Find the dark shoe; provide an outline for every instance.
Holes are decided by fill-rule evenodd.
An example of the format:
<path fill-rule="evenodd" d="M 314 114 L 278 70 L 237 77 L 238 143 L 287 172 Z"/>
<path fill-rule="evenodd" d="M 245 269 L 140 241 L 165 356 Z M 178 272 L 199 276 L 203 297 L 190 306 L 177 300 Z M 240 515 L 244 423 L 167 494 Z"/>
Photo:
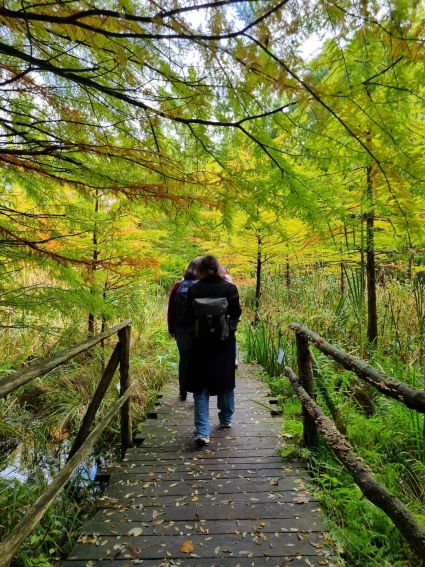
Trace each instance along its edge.
<path fill-rule="evenodd" d="M 221 429 L 230 429 L 232 426 L 232 424 L 230 423 L 221 423 L 219 427 Z"/>
<path fill-rule="evenodd" d="M 186 401 L 187 397 L 187 393 L 185 391 L 184 393 L 180 393 L 179 397 L 181 401 Z"/>
<path fill-rule="evenodd" d="M 202 447 L 208 445 L 209 445 L 209 437 L 196 437 L 195 442 L 198 447 Z"/>

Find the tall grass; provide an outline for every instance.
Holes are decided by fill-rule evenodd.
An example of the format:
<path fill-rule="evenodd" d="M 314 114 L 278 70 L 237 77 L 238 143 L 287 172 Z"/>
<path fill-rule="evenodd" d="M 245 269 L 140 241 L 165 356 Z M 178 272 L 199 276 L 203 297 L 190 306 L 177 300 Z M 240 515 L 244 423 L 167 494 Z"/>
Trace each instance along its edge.
<path fill-rule="evenodd" d="M 282 333 L 281 329 L 275 329 L 272 324 L 261 320 L 255 325 L 244 325 L 245 335 L 245 360 L 251 363 L 255 362 L 261 364 L 266 371 L 272 376 L 279 376 L 282 370 L 282 366 L 289 363 L 294 358 L 294 341 L 289 339 Z M 284 351 L 281 364 L 278 361 L 278 355 L 280 350 Z"/>

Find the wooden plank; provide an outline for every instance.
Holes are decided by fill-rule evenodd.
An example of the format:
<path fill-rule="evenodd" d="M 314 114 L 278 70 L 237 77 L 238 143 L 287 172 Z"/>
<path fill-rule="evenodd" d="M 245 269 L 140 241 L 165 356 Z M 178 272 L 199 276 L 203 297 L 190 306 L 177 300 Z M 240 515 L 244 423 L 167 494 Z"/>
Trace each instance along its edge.
<path fill-rule="evenodd" d="M 213 493 L 199 494 L 196 502 L 198 507 L 207 507 L 212 503 L 216 503 L 224 505 L 235 503 L 257 503 L 276 502 L 296 506 L 300 497 L 295 491 L 286 491 L 274 492 L 265 490 L 257 493 L 231 493 L 227 494 Z M 127 496 L 122 498 L 111 495 L 110 497 L 108 492 L 99 499 L 99 507 L 110 508 L 127 508 L 136 506 L 151 507 L 171 506 L 174 510 L 176 506 L 176 500 L 167 495 L 147 496 L 138 496 L 135 492 L 130 489 Z M 184 506 L 188 504 L 192 501 L 192 495 L 188 494 L 178 498 L 179 506 Z M 318 500 L 311 496 L 308 501 L 312 505 Z"/>
<path fill-rule="evenodd" d="M 216 425 L 211 428 L 210 435 L 223 437 L 230 435 L 234 436 L 257 437 L 278 435 L 282 435 L 280 422 L 274 422 L 269 425 L 258 424 L 254 429 L 251 424 L 242 424 L 234 421 L 231 430 L 222 430 Z M 135 438 L 150 435 L 157 437 L 161 437 L 165 435 L 175 434 L 180 435 L 189 433 L 192 434 L 193 430 L 193 421 L 190 425 L 178 424 L 171 426 L 163 425 L 159 428 L 156 421 L 150 420 L 149 422 L 145 422 L 144 426 L 139 428 L 139 433 L 136 434 Z"/>
<path fill-rule="evenodd" d="M 266 471 L 280 471 L 283 465 L 288 470 L 292 470 L 295 474 L 306 469 L 305 463 L 301 462 L 294 462 L 280 459 L 278 462 L 258 461 L 248 463 L 244 461 L 235 463 L 217 462 L 200 463 L 196 461 L 191 464 L 184 465 L 183 463 L 159 464 L 152 462 L 138 464 L 129 462 L 119 465 L 112 465 L 99 470 L 98 473 L 103 476 L 108 476 L 112 474 L 133 475 L 148 474 L 172 474 L 182 472 L 188 474 L 201 474 L 205 472 L 209 472 L 213 473 L 217 471 L 221 473 L 226 471 L 235 472 L 245 471 L 250 474 L 259 470 Z"/>
<path fill-rule="evenodd" d="M 210 439 L 211 443 L 221 443 L 228 442 L 237 445 L 248 443 L 254 444 L 256 440 L 260 443 L 270 442 L 276 445 L 280 443 L 283 437 L 279 431 L 274 432 L 267 434 L 253 435 L 249 435 L 248 432 L 244 433 L 233 433 L 218 430 L 210 432 Z M 187 430 L 172 433 L 162 432 L 158 432 L 158 435 L 151 432 L 136 435 L 134 439 L 136 444 L 141 447 L 152 446 L 156 443 L 161 444 L 165 442 L 172 443 L 184 443 L 194 437 L 192 428 Z"/>
<path fill-rule="evenodd" d="M 255 448 L 260 449 L 270 449 L 275 450 L 282 440 L 268 437 L 264 437 L 255 439 L 245 438 L 222 438 L 210 443 L 210 447 L 218 450 L 225 449 L 239 449 L 243 448 L 248 451 Z M 193 437 L 189 441 L 188 437 L 171 439 L 167 438 L 162 440 L 154 439 L 145 439 L 138 448 L 146 451 L 161 450 L 167 452 L 175 450 L 183 450 L 181 451 L 193 450 Z M 170 444 L 170 440 L 175 442 Z"/>
<path fill-rule="evenodd" d="M 217 561 L 224 557 L 274 557 L 301 555 L 305 553 L 310 554 L 313 549 L 320 553 L 316 546 L 323 545 L 320 534 L 313 532 L 305 532 L 292 533 L 284 532 L 273 534 L 264 534 L 260 532 L 249 537 L 238 534 L 215 534 L 214 537 L 200 534 L 192 534 L 190 538 L 193 545 L 193 553 L 195 557 L 212 558 Z M 189 555 L 181 551 L 181 545 L 188 539 L 185 534 L 168 536 L 113 537 L 103 536 L 97 539 L 99 545 L 78 543 L 68 559 L 80 559 L 93 560 L 109 558 L 114 559 L 162 559 L 168 556 L 176 558 L 184 558 Z"/>
<path fill-rule="evenodd" d="M 323 532 L 323 527 L 316 514 L 316 517 L 309 516 L 293 518 L 283 518 L 262 520 L 258 519 L 238 520 L 222 519 L 206 520 L 191 522 L 183 520 L 163 520 L 161 515 L 154 520 L 142 522 L 137 521 L 133 522 L 106 522 L 104 517 L 87 521 L 81 529 L 81 533 L 87 535 L 129 535 L 135 527 L 142 530 L 141 535 L 165 535 L 185 533 L 189 538 L 191 533 L 222 534 L 232 534 L 236 532 L 245 533 L 251 533 L 257 531 L 264 533 L 287 532 L 291 533 L 304 532 Z"/>
<path fill-rule="evenodd" d="M 255 448 L 259 449 L 264 448 L 276 448 L 282 440 L 278 438 L 269 436 L 265 436 L 253 439 L 247 435 L 242 437 L 232 435 L 228 432 L 227 434 L 210 441 L 210 449 L 231 448 L 239 449 L 243 447 L 248 449 Z M 185 451 L 189 450 L 193 450 L 194 435 L 170 438 L 170 436 L 159 438 L 145 438 L 141 445 L 126 453 L 130 456 L 135 449 L 137 452 L 150 451 L 156 447 L 164 451 L 171 451 L 176 449 Z"/>
<path fill-rule="evenodd" d="M 142 508 L 120 508 L 108 507 L 100 508 L 93 519 L 99 521 L 103 519 L 113 523 L 142 522 L 147 522 L 153 519 L 168 521 L 183 521 L 222 520 L 225 516 L 226 520 L 256 520 L 279 519 L 285 518 L 290 519 L 302 518 L 306 517 L 320 521 L 319 510 L 316 502 L 301 502 L 290 506 L 286 503 L 272 502 L 261 503 L 257 502 L 233 502 L 224 506 L 216 502 L 211 502 L 206 506 L 200 506 L 196 503 L 191 502 L 186 506 L 170 506 Z"/>
<path fill-rule="evenodd" d="M 36 361 L 26 368 L 12 373 L 0 379 L 0 398 L 4 397 L 14 390 L 23 385 L 36 378 L 44 375 L 81 353 L 88 350 L 103 340 L 109 337 L 131 324 L 131 320 L 126 320 L 119 324 L 112 327 L 106 331 L 83 341 L 64 351 L 59 352 L 41 360 Z"/>
<path fill-rule="evenodd" d="M 238 426 L 253 429 L 258 426 L 268 427 L 271 428 L 276 427 L 276 430 L 282 426 L 279 417 L 260 418 L 235 416 L 231 426 L 235 427 Z M 194 421 L 193 417 L 184 418 L 184 417 L 179 420 L 173 417 L 172 419 L 164 419 L 148 418 L 145 423 L 150 426 L 157 424 L 158 428 L 174 428 L 180 426 L 184 426 L 190 431 L 194 426 Z M 219 427 L 218 419 L 213 419 L 209 421 L 211 429 L 213 430 Z"/>
<path fill-rule="evenodd" d="M 264 455 L 256 457 L 254 456 L 233 456 L 218 458 L 218 463 L 213 461 L 214 457 L 206 458 L 200 452 L 198 457 L 193 459 L 189 456 L 185 459 L 177 459 L 180 463 L 186 467 L 200 468 L 220 465 L 224 465 L 228 467 L 235 465 L 251 467 L 261 463 L 265 465 L 272 464 L 278 464 L 282 465 L 283 461 L 282 457 Z M 131 464 L 135 466 L 144 467 L 153 467 L 160 466 L 173 467 L 175 462 L 173 458 L 167 459 L 154 457 L 143 460 L 144 459 L 132 459 Z"/>
<path fill-rule="evenodd" d="M 277 448 L 267 449 L 251 449 L 243 450 L 243 448 L 235 448 L 231 449 L 227 448 L 212 447 L 208 448 L 197 448 L 193 439 L 186 450 L 164 451 L 141 451 L 140 449 L 130 454 L 126 453 L 126 456 L 123 461 L 127 462 L 130 460 L 135 463 L 139 461 L 158 461 L 162 462 L 172 460 L 180 460 L 197 458 L 197 460 L 214 459 L 241 458 L 248 462 L 247 459 L 262 457 L 273 457 L 277 456 Z M 277 458 L 282 461 L 281 457 Z"/>
<path fill-rule="evenodd" d="M 262 477 L 230 478 L 189 479 L 183 478 L 171 481 L 163 480 L 146 481 L 142 483 L 124 484 L 111 484 L 104 493 L 109 497 L 121 499 L 132 497 L 157 496 L 184 496 L 190 494 L 193 498 L 197 495 L 216 494 L 232 494 L 236 492 L 252 493 L 265 492 L 273 493 L 284 491 L 302 491 L 306 490 L 305 482 L 298 477 L 291 476 L 287 477 L 276 477 L 272 478 Z"/>
<path fill-rule="evenodd" d="M 301 479 L 311 480 L 306 471 L 293 468 L 283 467 L 267 469 L 262 468 L 257 470 L 244 467 L 241 469 L 225 469 L 216 471 L 212 470 L 190 470 L 184 469 L 180 471 L 172 472 L 167 471 L 163 472 L 146 472 L 146 471 L 130 474 L 133 469 L 129 469 L 127 474 L 119 474 L 114 473 L 109 480 L 108 486 L 119 484 L 130 486 L 134 484 L 143 484 L 147 482 L 157 481 L 172 482 L 184 479 L 191 481 L 198 479 L 202 480 L 219 479 L 255 479 L 265 478 L 267 483 L 274 479 L 284 477 L 286 478 L 295 476 Z"/>
<path fill-rule="evenodd" d="M 196 558 L 188 557 L 175 564 L 184 567 L 304 567 L 308 566 L 319 567 L 324 567 L 336 564 L 325 556 L 309 555 L 305 554 L 299 559 L 293 555 L 287 555 L 280 558 L 266 557 L 238 557 L 236 561 L 234 557 L 230 558 L 220 558 L 219 563 L 213 559 Z M 58 564 L 63 567 L 92 567 L 92 565 L 96 567 L 141 567 L 161 567 L 162 563 L 158 563 L 158 560 L 154 560 L 144 559 L 142 564 L 138 560 L 125 559 L 119 560 L 111 560 L 98 560 L 93 564 L 88 564 L 86 560 L 64 561 Z"/>

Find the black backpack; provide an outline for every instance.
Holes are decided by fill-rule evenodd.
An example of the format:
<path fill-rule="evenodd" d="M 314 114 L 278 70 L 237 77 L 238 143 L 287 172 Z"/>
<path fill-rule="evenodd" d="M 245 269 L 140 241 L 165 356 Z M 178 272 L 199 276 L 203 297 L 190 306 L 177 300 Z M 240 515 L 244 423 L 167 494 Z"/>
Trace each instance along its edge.
<path fill-rule="evenodd" d="M 187 296 L 188 290 L 193 284 L 197 283 L 197 280 L 182 280 L 176 292 L 175 297 L 175 310 L 176 320 L 179 325 L 183 325 L 188 324 L 187 305 Z"/>
<path fill-rule="evenodd" d="M 193 302 L 195 317 L 195 335 L 197 339 L 203 339 L 215 341 L 223 341 L 227 339 L 229 335 L 229 328 L 227 312 L 228 306 L 227 298 L 196 298 Z"/>

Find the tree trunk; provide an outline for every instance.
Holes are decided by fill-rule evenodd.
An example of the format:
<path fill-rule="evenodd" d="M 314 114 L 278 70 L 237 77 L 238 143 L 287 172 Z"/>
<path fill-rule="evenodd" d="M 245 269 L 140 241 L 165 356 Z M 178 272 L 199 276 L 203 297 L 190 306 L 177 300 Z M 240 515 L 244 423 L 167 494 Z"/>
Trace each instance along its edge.
<path fill-rule="evenodd" d="M 367 230 L 366 233 L 366 265 L 367 287 L 368 323 L 368 329 L 367 333 L 369 345 L 373 345 L 376 347 L 378 339 L 378 325 L 377 310 L 376 287 L 376 273 L 375 256 L 374 233 L 374 223 L 375 217 L 372 175 L 372 164 L 367 169 L 367 191 L 368 211 L 366 215 Z"/>
<path fill-rule="evenodd" d="M 407 275 L 408 281 L 412 282 L 413 277 L 414 257 L 414 253 L 415 253 L 414 249 L 410 248 L 408 250 L 408 264 Z"/>
<path fill-rule="evenodd" d="M 259 318 L 259 312 L 261 296 L 261 288 L 262 266 L 263 262 L 262 255 L 262 241 L 261 234 L 258 230 L 256 234 L 257 242 L 257 250 L 256 273 L 256 280 L 255 303 L 255 309 L 254 322 L 257 322 Z"/>
<path fill-rule="evenodd" d="M 101 341 L 101 363 L 102 373 L 105 369 L 105 345 L 104 341 Z M 105 312 L 102 313 L 101 326 L 101 331 L 102 333 L 106 330 L 107 326 L 107 321 Z M 107 294 L 108 288 L 109 290 L 109 284 L 107 279 L 105 282 L 102 297 L 103 295 L 103 300 L 104 304 L 106 304 Z"/>
<path fill-rule="evenodd" d="M 96 266 L 95 262 L 97 261 L 99 254 L 97 247 L 98 243 L 97 236 L 97 224 L 96 220 L 99 209 L 99 192 L 100 191 L 96 190 L 95 197 L 95 206 L 94 210 L 95 214 L 95 220 L 93 232 L 93 240 L 92 238 L 93 246 L 93 251 L 92 255 L 93 263 L 90 268 L 93 276 L 96 270 Z M 88 318 L 88 334 L 95 334 L 95 317 L 93 313 L 89 313 Z M 94 287 L 92 284 L 91 294 L 94 294 Z"/>

